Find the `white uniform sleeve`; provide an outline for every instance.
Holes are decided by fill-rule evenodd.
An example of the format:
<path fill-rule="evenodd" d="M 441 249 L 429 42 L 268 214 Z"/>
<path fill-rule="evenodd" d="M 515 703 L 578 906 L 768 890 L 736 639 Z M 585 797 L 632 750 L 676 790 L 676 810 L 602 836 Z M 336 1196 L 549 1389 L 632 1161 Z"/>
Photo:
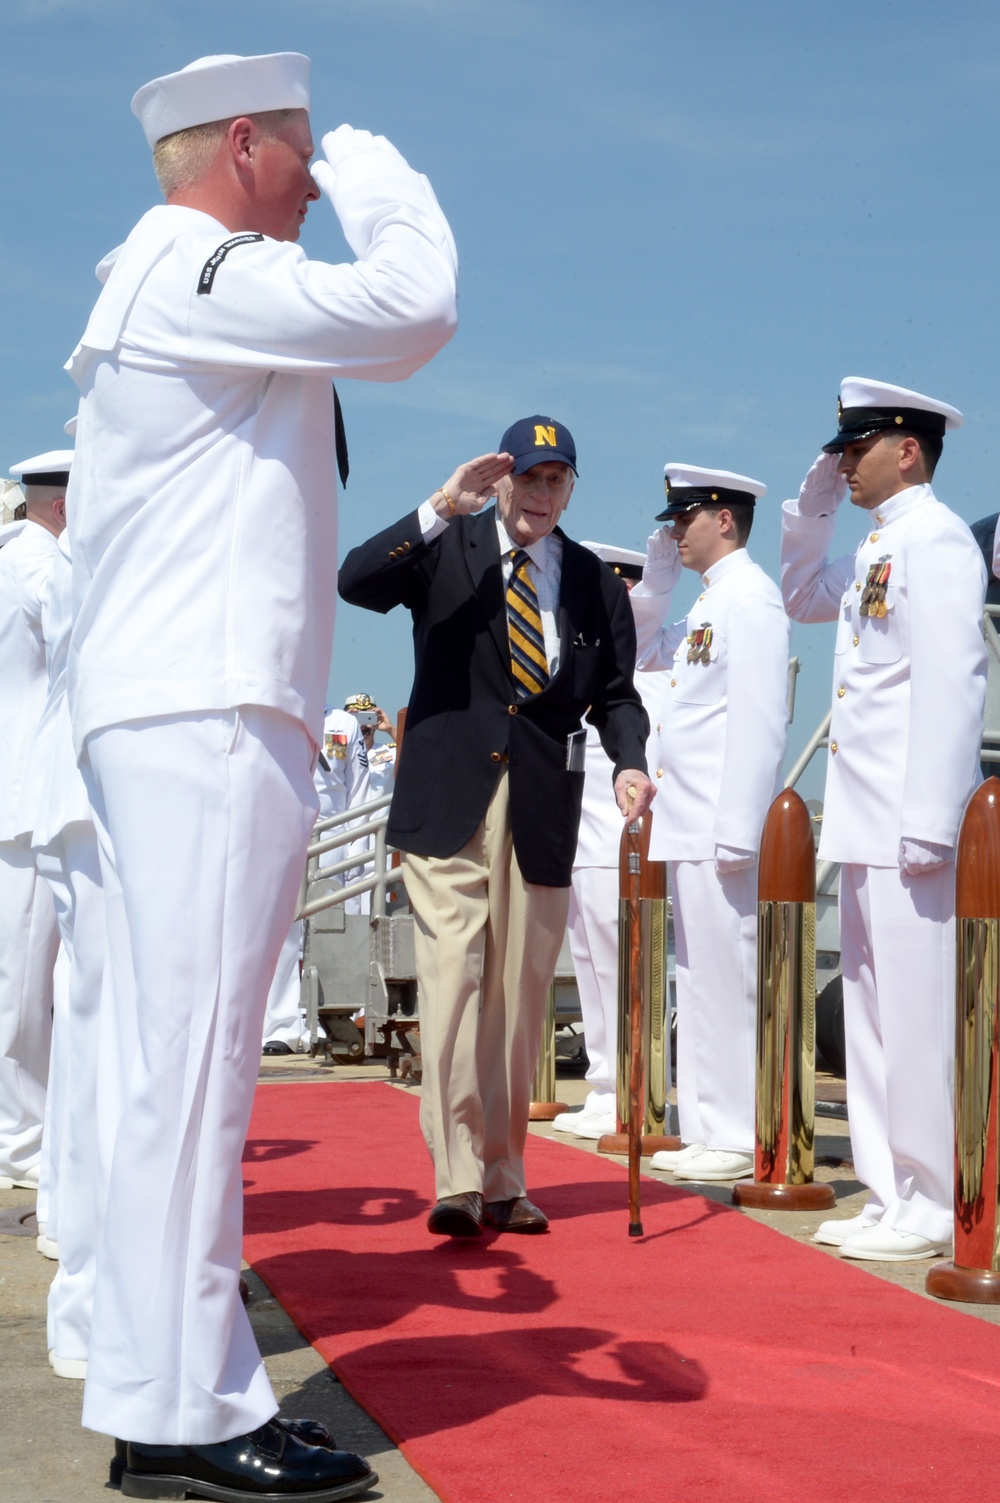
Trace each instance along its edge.
<path fill-rule="evenodd" d="M 953 523 L 933 538 L 925 538 L 907 552 L 906 585 L 910 632 L 910 697 L 909 728 L 899 837 L 954 847 L 970 779 L 975 780 L 982 733 L 986 678 L 986 650 L 981 627 L 987 576 L 981 553 L 974 540 Z"/>
<path fill-rule="evenodd" d="M 294 243 L 239 237 L 216 267 L 206 291 L 197 260 L 205 246 L 203 233 L 181 242 L 192 280 L 182 308 L 169 306 L 176 297 L 176 271 L 150 275 L 148 291 L 162 294 L 155 324 L 170 342 L 169 355 L 177 357 L 170 326 L 185 338 L 184 353 L 189 361 L 389 381 L 403 379 L 428 361 L 450 338 L 457 324 L 457 263 L 450 229 L 426 180 L 391 149 L 359 151 L 342 162 L 335 175 L 334 204 L 346 236 L 358 259 L 353 265 L 311 260 Z M 141 346 L 156 355 L 154 327 L 143 327 Z M 321 201 L 311 212 L 321 216 L 326 208 Z"/>
<path fill-rule="evenodd" d="M 727 624 L 727 702 L 725 752 L 714 830 L 715 845 L 734 851 L 758 851 L 763 825 L 784 757 L 787 732 L 787 685 L 790 625 L 778 599 L 755 594 L 742 600 L 730 612 Z"/>
<path fill-rule="evenodd" d="M 854 560 L 848 556 L 829 562 L 826 556 L 836 524 L 836 514 L 805 517 L 800 514 L 797 500 L 784 501 L 782 512 L 781 563 L 781 591 L 787 613 L 795 621 L 810 623 L 836 620 L 840 614 L 843 595 L 853 580 Z"/>
<path fill-rule="evenodd" d="M 673 591 L 663 594 L 651 594 L 641 580 L 630 593 L 629 597 L 635 622 L 637 645 L 637 666 L 640 671 L 655 671 L 672 666 L 674 653 L 686 634 L 686 621 L 663 625 L 669 610 Z"/>

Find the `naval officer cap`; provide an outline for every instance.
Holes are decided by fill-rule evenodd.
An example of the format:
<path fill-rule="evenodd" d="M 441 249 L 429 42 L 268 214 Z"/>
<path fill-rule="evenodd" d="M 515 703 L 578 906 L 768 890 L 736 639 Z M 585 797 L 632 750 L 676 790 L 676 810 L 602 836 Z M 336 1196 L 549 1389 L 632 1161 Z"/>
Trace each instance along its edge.
<path fill-rule="evenodd" d="M 839 452 L 851 443 L 863 440 L 878 433 L 902 429 L 939 438 L 948 430 L 962 427 L 963 417 L 959 410 L 948 404 L 909 389 L 861 377 L 849 377 L 842 380 L 838 402 L 838 435 L 822 447 L 825 453 Z"/>
<path fill-rule="evenodd" d="M 61 486 L 67 484 L 74 455 L 73 449 L 49 451 L 11 466 L 9 472 L 23 487 L 40 486 Z"/>
<path fill-rule="evenodd" d="M 615 574 L 624 579 L 637 581 L 641 579 L 646 557 L 643 553 L 593 541 L 585 541 L 580 545 L 589 550 L 610 567 Z"/>
<path fill-rule="evenodd" d="M 513 423 L 503 435 L 498 452 L 510 454 L 514 458 L 513 474 L 521 474 L 538 464 L 546 462 L 566 463 L 577 475 L 576 448 L 572 435 L 566 427 L 549 417 L 537 414 Z"/>
<path fill-rule="evenodd" d="M 746 476 L 724 470 L 712 470 L 670 461 L 664 468 L 664 484 L 668 503 L 666 509 L 656 517 L 656 521 L 666 521 L 702 505 L 741 505 L 753 507 L 756 500 L 764 496 L 768 488 L 763 483 Z"/>
<path fill-rule="evenodd" d="M 310 108 L 310 60 L 304 54 L 289 52 L 255 56 L 216 55 L 200 58 L 178 71 L 156 79 L 140 87 L 131 101 L 131 109 L 140 121 L 150 148 L 176 132 L 211 122 L 277 110 Z"/>

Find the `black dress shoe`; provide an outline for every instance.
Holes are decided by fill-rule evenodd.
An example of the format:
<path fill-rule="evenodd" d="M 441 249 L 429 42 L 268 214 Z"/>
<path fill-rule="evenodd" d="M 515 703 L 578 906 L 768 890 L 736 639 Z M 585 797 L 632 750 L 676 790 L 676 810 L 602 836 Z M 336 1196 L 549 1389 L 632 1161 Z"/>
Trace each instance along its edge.
<path fill-rule="evenodd" d="M 499 1231 L 528 1234 L 544 1233 L 549 1229 L 548 1217 L 525 1196 L 485 1203 L 483 1211 L 484 1224 Z"/>
<path fill-rule="evenodd" d="M 288 1419 L 276 1415 L 272 1422 L 308 1445 L 325 1447 L 329 1449 L 336 1449 L 336 1444 L 327 1427 L 320 1422 L 306 1419 Z M 120 1487 L 123 1475 L 127 1465 L 127 1442 L 116 1438 L 114 1454 L 109 1464 L 109 1482 L 114 1487 Z"/>
<path fill-rule="evenodd" d="M 331 1503 L 356 1496 L 377 1483 L 377 1474 L 356 1454 L 305 1443 L 281 1424 L 271 1420 L 249 1434 L 214 1444 L 179 1446 L 129 1442 L 121 1487 L 123 1496 L 151 1499 L 183 1499 L 189 1497 L 213 1500 L 217 1503 L 284 1503 L 285 1499 L 305 1498 L 311 1503 Z"/>
<path fill-rule="evenodd" d="M 462 1192 L 439 1200 L 428 1216 L 427 1226 L 430 1233 L 457 1237 L 473 1237 L 481 1235 L 483 1219 L 483 1200 L 480 1192 Z"/>
<path fill-rule="evenodd" d="M 290 1055 L 296 1052 L 286 1043 L 279 1040 L 272 1040 L 262 1045 L 262 1055 L 267 1056 L 279 1056 Z"/>

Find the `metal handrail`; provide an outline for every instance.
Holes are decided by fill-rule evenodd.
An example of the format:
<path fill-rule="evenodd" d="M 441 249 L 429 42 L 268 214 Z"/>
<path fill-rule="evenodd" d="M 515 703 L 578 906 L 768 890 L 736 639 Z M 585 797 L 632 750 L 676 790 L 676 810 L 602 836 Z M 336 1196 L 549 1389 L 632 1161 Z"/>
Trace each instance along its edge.
<path fill-rule="evenodd" d="M 307 860 L 300 889 L 296 918 L 303 919 L 368 892 L 373 893 L 372 918 L 384 914 L 387 891 L 403 882 L 402 869 L 389 869 L 388 860 L 398 850 L 387 843 L 386 830 L 391 794 L 385 794 L 364 804 L 317 821 L 307 852 Z M 310 885 L 362 868 L 374 868 L 370 874 L 311 899 L 308 894 Z M 374 836 L 374 848 L 367 852 L 356 852 L 327 865 L 319 866 L 318 857 L 330 850 L 337 849 L 369 836 Z"/>

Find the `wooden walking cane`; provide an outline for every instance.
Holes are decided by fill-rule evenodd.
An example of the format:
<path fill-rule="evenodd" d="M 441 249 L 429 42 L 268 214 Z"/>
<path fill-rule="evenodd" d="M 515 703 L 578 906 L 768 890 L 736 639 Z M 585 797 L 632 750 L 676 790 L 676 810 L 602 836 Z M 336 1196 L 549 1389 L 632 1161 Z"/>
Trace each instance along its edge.
<path fill-rule="evenodd" d="M 628 1089 L 629 1111 L 628 1134 L 629 1210 L 628 1236 L 643 1236 L 640 1197 L 641 1140 L 644 1109 L 643 1066 L 643 984 L 640 885 L 641 861 L 640 842 L 641 822 L 627 822 L 622 839 L 622 864 L 627 872 L 628 940 L 630 1055 Z M 630 807 L 635 799 L 635 790 L 630 786 L 627 795 Z"/>

